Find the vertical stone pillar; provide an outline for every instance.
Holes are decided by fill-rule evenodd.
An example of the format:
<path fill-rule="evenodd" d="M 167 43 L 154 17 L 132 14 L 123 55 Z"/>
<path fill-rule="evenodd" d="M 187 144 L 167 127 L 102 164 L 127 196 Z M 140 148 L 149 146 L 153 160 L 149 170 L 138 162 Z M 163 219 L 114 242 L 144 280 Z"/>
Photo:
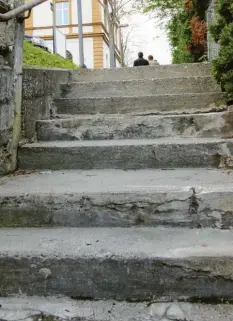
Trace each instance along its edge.
<path fill-rule="evenodd" d="M 21 117 L 22 85 L 22 62 L 24 27 L 24 23 L 22 19 L 13 19 L 8 22 L 0 22 L 0 176 L 15 170 L 17 166 L 17 150 L 20 137 Z M 16 7 L 24 2 L 20 0 L 15 0 L 7 3 L 14 7 Z"/>

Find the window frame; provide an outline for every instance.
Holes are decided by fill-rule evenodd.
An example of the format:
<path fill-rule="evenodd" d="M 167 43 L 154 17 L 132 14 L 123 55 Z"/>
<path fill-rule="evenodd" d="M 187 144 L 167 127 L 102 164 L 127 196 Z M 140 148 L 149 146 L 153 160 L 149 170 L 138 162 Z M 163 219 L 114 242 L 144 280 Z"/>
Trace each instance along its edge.
<path fill-rule="evenodd" d="M 61 26 L 68 26 L 69 24 L 69 1 L 56 1 L 55 5 L 56 15 L 56 25 Z M 61 13 L 62 21 L 59 21 L 58 23 L 58 12 Z M 64 5 L 65 3 L 67 7 L 65 8 L 64 9 Z M 61 8 L 58 8 L 58 6 L 60 7 L 61 5 Z"/>

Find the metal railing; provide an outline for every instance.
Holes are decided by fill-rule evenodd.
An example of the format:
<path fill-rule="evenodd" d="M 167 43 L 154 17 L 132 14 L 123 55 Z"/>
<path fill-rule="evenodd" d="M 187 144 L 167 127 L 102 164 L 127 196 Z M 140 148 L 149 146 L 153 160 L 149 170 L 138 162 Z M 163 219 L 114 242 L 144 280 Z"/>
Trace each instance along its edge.
<path fill-rule="evenodd" d="M 29 11 L 29 16 L 25 18 L 27 18 L 30 16 L 31 9 L 40 4 L 47 1 L 48 0 L 32 0 L 31 2 L 23 4 L 15 8 L 13 8 L 5 3 L 5 1 L 1 0 L 2 7 L 4 7 L 7 12 L 5 13 L 0 13 L 0 22 L 5 22 L 9 21 L 9 20 L 19 16 L 28 11 Z M 24 20 L 24 17 L 22 17 L 23 18 Z M 7 11 L 8 10 L 10 11 Z"/>

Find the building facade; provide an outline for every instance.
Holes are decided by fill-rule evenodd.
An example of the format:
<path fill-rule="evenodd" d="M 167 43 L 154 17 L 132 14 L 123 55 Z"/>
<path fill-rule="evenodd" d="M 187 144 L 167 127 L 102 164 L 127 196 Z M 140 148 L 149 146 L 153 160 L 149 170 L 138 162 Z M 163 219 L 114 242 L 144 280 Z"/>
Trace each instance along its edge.
<path fill-rule="evenodd" d="M 104 9 L 104 5 L 107 5 L 107 0 L 102 0 L 102 6 L 98 0 L 82 0 L 83 33 L 84 43 L 84 55 L 85 63 L 88 68 L 109 68 L 110 64 L 109 43 L 109 33 L 108 20 Z M 77 5 L 77 0 L 53 0 L 56 19 L 56 26 L 62 33 L 66 35 L 66 49 L 72 54 L 74 63 L 79 64 L 78 22 Z M 44 39 L 51 50 L 53 47 L 53 14 L 50 1 L 46 1 L 33 9 L 29 19 L 25 20 L 25 34 L 38 36 Z M 115 47 L 116 65 L 120 67 L 120 28 L 115 28 L 114 35 Z"/>

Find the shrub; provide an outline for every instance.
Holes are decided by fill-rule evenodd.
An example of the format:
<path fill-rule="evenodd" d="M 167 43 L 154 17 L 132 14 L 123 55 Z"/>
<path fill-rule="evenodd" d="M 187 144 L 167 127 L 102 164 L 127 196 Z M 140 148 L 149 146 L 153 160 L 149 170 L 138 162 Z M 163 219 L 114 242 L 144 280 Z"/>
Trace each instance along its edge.
<path fill-rule="evenodd" d="M 207 28 L 205 20 L 205 12 L 209 4 L 209 0 L 146 0 L 141 3 L 146 4 L 144 10 L 146 12 L 153 11 L 157 12 L 158 17 L 165 18 L 169 18 L 170 22 L 167 24 L 168 34 L 171 45 L 172 51 L 173 63 L 189 63 L 202 61 L 206 59 L 207 45 Z M 141 2 L 141 0 L 135 0 L 137 2 Z"/>
<path fill-rule="evenodd" d="M 78 69 L 78 65 L 77 67 L 71 60 L 67 59 L 65 59 L 57 55 L 53 54 L 50 53 L 38 47 L 33 46 L 33 45 L 26 41 L 24 41 L 23 56 L 23 62 L 25 66 L 32 66 L 43 67 L 52 68 L 73 69 Z"/>
<path fill-rule="evenodd" d="M 220 47 L 219 54 L 217 58 L 213 60 L 212 64 L 213 68 L 213 73 L 219 84 L 221 84 L 222 89 L 227 92 L 229 101 L 233 103 L 233 5 L 232 0 L 226 0 L 223 2 L 219 2 L 217 8 L 217 21 L 215 25 L 211 26 L 210 30 L 213 38 L 215 41 L 219 42 Z"/>
<path fill-rule="evenodd" d="M 192 34 L 191 29 L 190 27 L 188 11 L 185 10 L 175 15 L 171 21 L 168 26 L 168 34 L 170 41 L 172 49 L 172 62 L 176 64 L 185 63 L 189 63 L 194 61 L 191 52 L 192 40 L 191 42 Z"/>

